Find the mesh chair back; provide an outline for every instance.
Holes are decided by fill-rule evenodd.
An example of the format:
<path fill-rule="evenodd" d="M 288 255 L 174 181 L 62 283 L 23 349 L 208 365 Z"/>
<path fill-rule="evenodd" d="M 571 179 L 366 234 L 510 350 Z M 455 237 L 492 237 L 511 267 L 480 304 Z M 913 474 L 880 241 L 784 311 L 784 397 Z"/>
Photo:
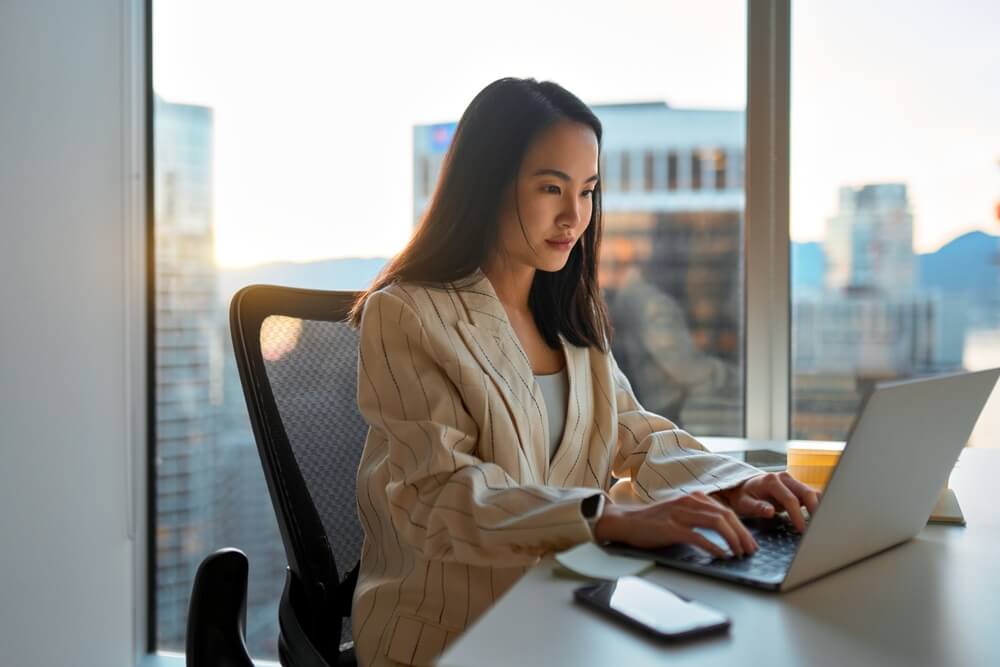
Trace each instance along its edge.
<path fill-rule="evenodd" d="M 347 323 L 311 320 L 274 315 L 264 319 L 260 335 L 265 369 L 289 443 L 332 550 L 335 562 L 348 568 L 353 567 L 361 552 L 363 535 L 356 511 L 356 474 L 368 426 L 359 413 L 356 402 L 357 331 Z"/>
<path fill-rule="evenodd" d="M 230 323 L 236 357 L 253 430 L 290 568 L 302 584 L 307 610 L 307 630 L 324 654 L 333 655 L 339 642 L 350 639 L 350 623 L 344 623 L 339 634 L 334 632 L 342 614 L 348 617 L 353 583 L 340 584 L 359 558 L 363 539 L 356 508 L 356 474 L 367 430 L 356 404 L 357 331 L 344 321 L 357 293 L 337 292 L 258 285 L 244 288 L 234 295 L 230 309 Z"/>

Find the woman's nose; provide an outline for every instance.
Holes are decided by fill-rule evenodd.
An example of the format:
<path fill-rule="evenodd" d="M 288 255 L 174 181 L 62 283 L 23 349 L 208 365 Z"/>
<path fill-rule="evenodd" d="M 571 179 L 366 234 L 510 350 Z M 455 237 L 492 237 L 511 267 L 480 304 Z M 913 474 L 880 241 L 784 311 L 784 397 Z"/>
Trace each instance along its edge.
<path fill-rule="evenodd" d="M 580 216 L 581 210 L 581 204 L 573 199 L 564 209 L 561 216 L 561 225 L 570 228 L 578 226 L 581 222 Z"/>

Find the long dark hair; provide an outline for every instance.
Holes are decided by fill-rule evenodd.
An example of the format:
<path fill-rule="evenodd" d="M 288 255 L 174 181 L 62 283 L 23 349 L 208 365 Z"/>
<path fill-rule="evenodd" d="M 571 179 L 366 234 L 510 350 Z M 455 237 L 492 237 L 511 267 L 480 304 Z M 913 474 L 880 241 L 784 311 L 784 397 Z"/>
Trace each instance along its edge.
<path fill-rule="evenodd" d="M 602 136 L 601 122 L 581 100 L 555 82 L 506 77 L 493 82 L 476 95 L 457 124 L 451 144 L 442 163 L 441 174 L 429 204 L 407 246 L 387 264 L 369 288 L 359 296 L 352 309 L 349 320 L 359 326 L 365 300 L 372 293 L 392 283 L 403 281 L 435 286 L 464 279 L 484 264 L 499 241 L 498 211 L 505 188 L 515 180 L 530 142 L 559 121 L 570 120 L 589 126 L 597 137 L 599 155 Z M 536 271 L 529 297 L 529 305 L 542 336 L 551 347 L 558 348 L 560 332 L 571 344 L 608 350 L 612 329 L 597 281 L 598 252 L 602 229 L 600 180 L 594 187 L 591 220 L 580 241 L 574 247 L 565 266 L 557 272 Z"/>

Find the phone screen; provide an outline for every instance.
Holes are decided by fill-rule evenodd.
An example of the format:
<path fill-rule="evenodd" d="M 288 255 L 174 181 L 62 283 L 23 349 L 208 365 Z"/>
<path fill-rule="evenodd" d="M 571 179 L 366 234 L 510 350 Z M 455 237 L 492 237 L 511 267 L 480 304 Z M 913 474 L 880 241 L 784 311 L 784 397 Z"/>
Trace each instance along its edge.
<path fill-rule="evenodd" d="M 698 603 L 687 600 L 668 590 L 637 577 L 623 577 L 616 580 L 577 589 L 577 598 L 638 624 L 662 636 L 674 637 L 727 628 L 729 621 L 725 615 Z"/>

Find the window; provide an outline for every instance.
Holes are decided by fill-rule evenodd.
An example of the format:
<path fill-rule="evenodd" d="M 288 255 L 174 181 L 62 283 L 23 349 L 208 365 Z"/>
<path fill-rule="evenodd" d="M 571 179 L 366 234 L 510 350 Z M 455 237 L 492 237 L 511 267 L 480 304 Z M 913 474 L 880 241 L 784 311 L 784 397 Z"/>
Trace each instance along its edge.
<path fill-rule="evenodd" d="M 843 440 L 865 392 L 876 382 L 1000 366 L 1000 272 L 996 209 L 1000 194 L 1000 93 L 982 83 L 995 77 L 1000 48 L 994 33 L 1000 14 L 992 4 L 964 4 L 945 14 L 917 11 L 902 2 L 864 3 L 854 0 L 832 4 L 801 3 L 792 11 L 791 194 L 792 335 L 791 434 L 795 438 Z M 973 446 L 996 446 L 1000 429 L 1000 398 L 994 395 L 970 441 Z"/>
<path fill-rule="evenodd" d="M 420 184 L 419 193 L 424 197 L 429 197 L 431 193 L 431 170 L 430 161 L 427 156 L 422 156 L 420 160 Z"/>
<path fill-rule="evenodd" d="M 727 187 L 727 181 L 726 177 L 727 171 L 727 157 L 725 151 L 718 149 L 713 151 L 712 159 L 714 175 L 714 184 L 716 190 L 725 190 Z"/>
<path fill-rule="evenodd" d="M 690 189 L 694 191 L 700 190 L 702 186 L 702 165 L 703 163 L 700 151 L 694 149 L 690 156 Z"/>
<path fill-rule="evenodd" d="M 490 9 L 443 1 L 399 6 L 399 20 L 386 25 L 377 8 L 357 4 L 347 16 L 340 7 L 323 2 L 240 6 L 241 31 L 231 31 L 232 14 L 219 3 L 153 0 L 155 171 L 155 438 L 152 444 L 155 479 L 155 638 L 159 649 L 182 650 L 190 585 L 204 555 L 221 546 L 238 546 L 251 556 L 246 640 L 253 655 L 276 658 L 276 607 L 286 563 L 247 418 L 227 331 L 227 302 L 238 287 L 255 281 L 334 289 L 361 289 L 406 241 L 429 200 L 460 113 L 484 84 L 513 72 L 558 81 L 590 104 L 604 124 L 605 241 L 600 273 L 618 333 L 615 353 L 644 403 L 700 435 L 743 434 L 743 188 L 704 189 L 695 202 L 685 188 L 690 144 L 743 147 L 746 91 L 746 9 L 738 0 L 700 3 L 695 11 L 679 0 L 639 6 L 595 4 L 563 17 L 567 36 L 591 31 L 594 12 L 601 13 L 619 57 L 603 63 L 561 57 L 580 45 L 555 40 L 546 24 L 522 21 L 535 10 L 526 0 Z M 686 54 L 701 51 L 706 34 L 716 42 L 713 59 L 691 63 Z M 521 49 L 509 50 L 510 34 L 520 34 Z M 467 29 L 485 22 L 497 27 L 487 33 Z M 635 63 L 657 63 L 655 76 Z M 701 187 L 699 165 L 690 183 Z"/>
<path fill-rule="evenodd" d="M 653 190 L 655 186 L 654 175 L 655 177 L 655 157 L 653 151 L 646 151 L 644 154 L 643 169 L 644 189 L 647 193 Z"/>
<path fill-rule="evenodd" d="M 249 647 L 259 658 L 276 658 L 276 607 L 285 561 L 241 395 L 225 322 L 228 300 L 237 287 L 254 281 L 336 289 L 362 288 L 403 244 L 429 202 L 459 115 L 477 91 L 494 78 L 517 72 L 558 81 L 590 103 L 606 128 L 601 167 L 606 220 L 600 277 L 618 334 L 615 352 L 643 403 L 699 435 L 742 435 L 763 412 L 774 433 L 813 439 L 843 439 L 866 389 L 881 380 L 1000 365 L 1000 133 L 1000 98 L 993 81 L 1000 48 L 990 29 L 1000 21 L 997 9 L 984 3 L 952 7 L 947 15 L 913 11 L 903 2 L 798 4 L 792 18 L 791 178 L 763 184 L 790 187 L 791 225 L 745 227 L 746 187 L 760 188 L 760 170 L 743 169 L 766 152 L 746 153 L 747 52 L 771 38 L 736 0 L 650 3 L 642 8 L 594 3 L 560 20 L 579 21 L 566 35 L 587 33 L 599 11 L 609 39 L 629 39 L 601 52 L 627 54 L 602 61 L 564 59 L 579 44 L 554 42 L 544 25 L 523 24 L 532 4 L 515 1 L 496 11 L 440 1 L 401 6 L 400 20 L 387 25 L 375 10 L 358 4 L 349 15 L 327 2 L 240 6 L 241 31 L 231 31 L 232 14 L 219 3 L 153 0 L 155 185 L 155 437 L 151 445 L 155 477 L 154 634 L 158 648 L 183 648 L 188 596 L 197 563 L 217 546 L 239 546 L 252 558 L 246 629 Z M 755 282 L 748 262 L 771 269 L 776 256 L 745 249 L 779 230 L 790 234 L 790 330 L 764 317 L 764 336 L 780 340 L 775 358 L 790 355 L 790 371 L 757 386 L 742 349 L 751 342 L 750 315 L 760 318 L 760 295 L 787 275 L 779 265 L 770 284 Z M 977 447 L 1000 443 L 1000 397 L 994 396 L 971 439 Z M 691 62 L 688 53 L 702 52 L 706 34 L 713 36 L 713 57 Z M 466 31 L 467 22 L 497 26 L 492 36 Z M 751 3 L 751 16 L 781 3 Z M 510 33 L 523 36 L 516 52 L 506 47 Z"/>
<path fill-rule="evenodd" d="M 628 151 L 621 151 L 621 169 L 620 173 L 621 189 L 624 192 L 628 192 L 631 188 L 631 153 Z"/>
<path fill-rule="evenodd" d="M 675 191 L 678 187 L 678 156 L 676 152 L 672 151 L 667 154 L 667 189 L 670 191 Z"/>

